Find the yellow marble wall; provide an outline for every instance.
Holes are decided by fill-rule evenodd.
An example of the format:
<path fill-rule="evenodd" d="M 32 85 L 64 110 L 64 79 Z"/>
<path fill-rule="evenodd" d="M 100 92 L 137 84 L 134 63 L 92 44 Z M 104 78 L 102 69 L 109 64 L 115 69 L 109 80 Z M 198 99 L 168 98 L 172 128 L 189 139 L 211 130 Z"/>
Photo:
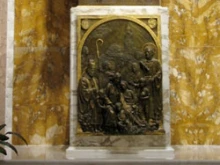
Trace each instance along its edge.
<path fill-rule="evenodd" d="M 68 142 L 69 108 L 69 28 L 70 17 L 68 0 L 36 0 L 16 0 L 15 19 L 15 41 L 14 74 L 13 107 L 13 130 L 19 132 L 28 140 L 29 144 L 65 144 Z M 15 139 L 14 139 L 15 144 L 21 143 Z"/>
<path fill-rule="evenodd" d="M 170 13 L 170 59 L 171 57 L 170 66 L 171 91 L 172 127 L 172 144 L 220 144 L 220 94 L 219 76 L 220 76 L 220 0 L 171 0 L 169 5 Z"/>
<path fill-rule="evenodd" d="M 69 9 L 68 0 L 40 0 L 36 1 L 30 0 L 16 0 L 15 41 L 15 62 L 13 117 L 14 131 L 20 131 L 31 144 L 65 144 L 68 140 L 69 85 Z M 220 144 L 220 87 L 219 83 L 220 71 L 220 0 L 162 0 L 162 6 L 169 6 L 170 14 L 170 72 L 171 94 L 171 128 L 172 144 Z M 19 141 L 14 140 L 19 145 Z"/>

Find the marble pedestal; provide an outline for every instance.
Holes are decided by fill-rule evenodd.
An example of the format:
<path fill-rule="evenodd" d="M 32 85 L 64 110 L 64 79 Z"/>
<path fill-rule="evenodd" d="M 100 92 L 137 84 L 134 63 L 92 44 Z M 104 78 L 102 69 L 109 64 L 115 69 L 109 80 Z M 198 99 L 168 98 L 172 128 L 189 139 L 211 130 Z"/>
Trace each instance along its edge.
<path fill-rule="evenodd" d="M 107 159 L 105 158 L 112 159 L 120 158 L 122 159 L 126 159 L 126 157 L 132 157 L 137 159 L 141 158 L 158 159 L 173 159 L 174 157 L 174 149 L 171 147 L 151 147 L 143 149 L 139 148 L 132 147 L 128 148 L 111 148 L 113 147 L 106 148 L 78 147 L 69 147 L 66 151 L 66 158 L 69 159 L 97 159 L 95 158 L 103 159 Z"/>
<path fill-rule="evenodd" d="M 70 146 L 66 152 L 66 156 L 68 159 L 83 158 L 99 158 L 114 157 L 124 153 L 131 155 L 139 157 L 160 158 L 172 158 L 174 153 L 173 149 L 170 146 L 170 118 L 169 95 L 169 58 L 168 47 L 169 43 L 168 36 L 168 9 L 163 7 L 159 7 L 133 6 L 79 6 L 71 9 L 71 71 L 71 98 L 70 121 Z M 163 123 L 165 134 L 161 135 L 121 136 L 98 136 L 92 135 L 86 136 L 76 134 L 77 124 L 77 55 L 77 49 L 78 45 L 77 36 L 77 18 L 80 16 L 84 16 L 86 15 L 96 16 L 115 15 L 119 16 L 128 15 L 144 16 L 147 15 L 155 15 L 160 16 L 160 30 L 161 34 L 162 64 L 162 72 L 163 78 L 162 82 L 163 104 Z"/>

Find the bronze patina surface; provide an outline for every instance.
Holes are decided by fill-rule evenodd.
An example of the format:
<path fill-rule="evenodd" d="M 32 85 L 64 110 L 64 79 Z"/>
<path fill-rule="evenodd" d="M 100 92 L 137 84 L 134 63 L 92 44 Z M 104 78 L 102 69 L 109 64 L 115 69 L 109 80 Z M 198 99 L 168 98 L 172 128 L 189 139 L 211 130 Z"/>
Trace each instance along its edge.
<path fill-rule="evenodd" d="M 127 135 L 144 134 L 163 132 L 162 83 L 161 53 L 160 38 L 160 29 L 159 25 L 160 19 L 158 16 L 141 17 L 129 16 L 118 16 L 98 17 L 84 16 L 78 18 L 78 37 L 79 41 L 78 52 L 78 117 L 79 127 L 78 132 L 101 134 Z"/>

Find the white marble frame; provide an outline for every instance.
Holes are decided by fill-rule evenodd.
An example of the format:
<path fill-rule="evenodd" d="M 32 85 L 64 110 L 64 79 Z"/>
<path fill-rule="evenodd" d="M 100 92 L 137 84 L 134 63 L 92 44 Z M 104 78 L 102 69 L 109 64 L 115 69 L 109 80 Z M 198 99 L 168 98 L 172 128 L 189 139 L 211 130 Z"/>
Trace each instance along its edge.
<path fill-rule="evenodd" d="M 131 13 L 137 15 L 161 15 L 161 32 L 162 56 L 163 84 L 163 105 L 164 123 L 164 127 L 166 134 L 166 142 L 167 146 L 170 146 L 170 111 L 169 82 L 169 52 L 168 25 L 169 19 L 168 10 L 166 7 L 146 6 L 79 6 L 71 9 L 71 48 L 70 57 L 71 61 L 70 74 L 71 72 L 70 81 L 71 86 L 70 117 L 70 146 L 73 146 L 74 141 L 76 140 L 76 136 L 77 118 L 77 17 L 85 15 L 131 15 Z"/>
<path fill-rule="evenodd" d="M 6 70 L 5 89 L 5 118 L 4 122 L 6 123 L 5 132 L 12 131 L 13 113 L 13 84 L 14 64 L 14 28 L 15 8 L 15 4 L 14 6 L 15 0 L 7 0 L 7 32 L 6 51 Z M 7 157 L 6 155 L 4 159 L 11 159 L 12 155 L 12 153 L 10 149 L 8 148 L 6 148 L 7 152 Z M 11 143 L 11 138 L 7 141 Z"/>
<path fill-rule="evenodd" d="M 6 126 L 5 131 L 11 131 L 12 129 L 12 123 L 13 105 L 13 81 L 14 63 L 14 25 L 15 9 L 14 2 L 16 0 L 8 0 L 7 5 L 7 36 L 6 61 L 6 81 L 5 85 L 6 87 L 5 110 L 5 123 L 7 124 L 7 128 Z"/>

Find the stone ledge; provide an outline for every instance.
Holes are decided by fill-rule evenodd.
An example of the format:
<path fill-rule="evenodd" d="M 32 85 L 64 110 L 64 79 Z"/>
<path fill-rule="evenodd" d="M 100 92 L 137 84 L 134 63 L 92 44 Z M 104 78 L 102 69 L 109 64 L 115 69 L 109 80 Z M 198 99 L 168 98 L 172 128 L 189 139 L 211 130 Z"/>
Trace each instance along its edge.
<path fill-rule="evenodd" d="M 89 159 L 84 158 L 70 160 L 66 159 L 66 152 L 67 146 L 16 146 L 20 155 L 16 156 L 12 151 L 8 150 L 8 156 L 0 158 L 0 164 L 3 165 L 71 165 L 69 164 L 76 165 L 96 164 L 111 165 L 127 165 L 131 164 L 140 165 L 182 165 L 214 165 L 220 164 L 220 155 L 219 157 L 220 150 L 220 146 L 173 146 L 175 155 L 173 159 L 160 159 L 138 158 L 129 154 L 118 154 L 113 158 L 107 158 L 101 159 L 97 158 Z"/>
<path fill-rule="evenodd" d="M 66 158 L 69 159 L 100 159 L 105 160 L 103 159 L 116 160 L 132 160 L 151 159 L 173 159 L 174 157 L 174 149 L 171 147 L 151 147 L 143 149 L 143 148 L 130 147 L 124 148 L 123 147 L 119 148 L 111 147 L 101 148 L 95 149 L 95 147 L 69 147 L 66 151 Z"/>

